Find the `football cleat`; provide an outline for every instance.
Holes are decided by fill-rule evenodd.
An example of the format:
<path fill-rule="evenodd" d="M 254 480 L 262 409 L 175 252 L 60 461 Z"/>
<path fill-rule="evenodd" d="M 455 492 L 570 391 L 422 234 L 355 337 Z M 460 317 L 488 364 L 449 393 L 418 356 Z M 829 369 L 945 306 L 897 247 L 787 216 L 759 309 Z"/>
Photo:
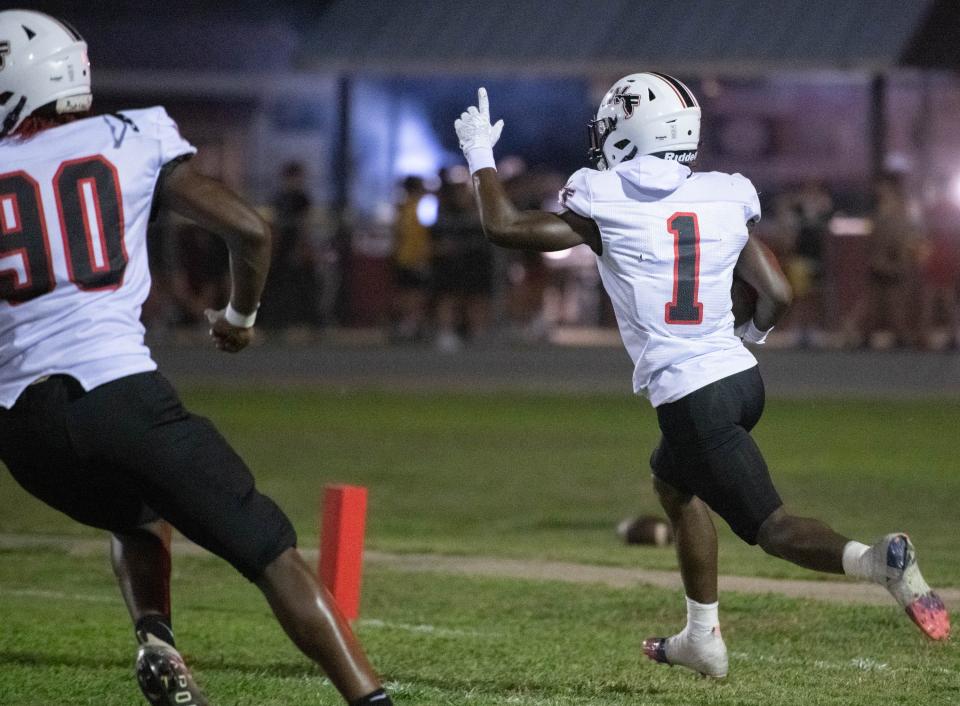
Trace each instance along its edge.
<path fill-rule="evenodd" d="M 685 631 L 671 637 L 655 637 L 644 640 L 643 647 L 644 654 L 653 661 L 673 666 L 682 666 L 693 670 L 706 677 L 715 678 L 723 678 L 727 676 L 728 668 L 728 660 L 727 651 L 718 626 L 707 635 L 693 641 Z"/>
<path fill-rule="evenodd" d="M 170 645 L 149 633 L 146 642 L 142 644 L 138 651 L 136 665 L 137 680 L 142 692 L 152 706 L 210 706 L 208 702 L 194 681 L 179 652 Z"/>
<path fill-rule="evenodd" d="M 946 640 L 950 633 L 950 618 L 943 601 L 929 586 L 921 575 L 912 543 L 907 534 L 889 534 L 870 548 L 874 578 L 888 590 L 911 619 L 925 635 L 934 640 Z"/>

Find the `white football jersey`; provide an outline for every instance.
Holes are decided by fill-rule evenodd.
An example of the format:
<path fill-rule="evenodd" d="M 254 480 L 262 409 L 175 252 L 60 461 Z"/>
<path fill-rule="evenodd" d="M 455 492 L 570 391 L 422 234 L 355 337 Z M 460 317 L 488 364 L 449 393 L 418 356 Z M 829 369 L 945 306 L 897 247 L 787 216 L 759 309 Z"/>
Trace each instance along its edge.
<path fill-rule="evenodd" d="M 26 386 L 43 376 L 62 373 L 74 377 L 88 390 L 117 378 L 157 368 L 144 342 L 140 311 L 150 288 L 146 235 L 157 180 L 162 166 L 175 158 L 195 152 L 162 107 L 83 119 L 50 129 L 26 140 L 8 139 L 0 142 L 0 406 L 11 408 Z"/>
<path fill-rule="evenodd" d="M 634 393 L 647 395 L 654 407 L 676 400 L 708 384 L 756 365 L 756 360 L 734 333 L 731 294 L 733 271 L 748 236 L 746 222 L 761 215 L 757 192 L 750 181 L 738 174 L 695 173 L 680 163 L 645 155 L 603 171 L 582 169 L 573 174 L 561 193 L 561 206 L 596 222 L 601 234 L 603 250 L 597 261 L 604 287 L 612 300 L 623 342 L 635 365 L 633 379 Z"/>

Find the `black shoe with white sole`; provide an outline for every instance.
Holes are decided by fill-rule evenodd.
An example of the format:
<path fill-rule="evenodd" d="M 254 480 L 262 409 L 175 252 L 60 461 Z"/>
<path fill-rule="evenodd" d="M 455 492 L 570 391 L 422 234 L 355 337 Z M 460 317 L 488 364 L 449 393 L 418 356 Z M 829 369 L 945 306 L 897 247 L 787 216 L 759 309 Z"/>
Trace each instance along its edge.
<path fill-rule="evenodd" d="M 138 650 L 136 665 L 137 680 L 144 695 L 152 706 L 209 706 L 209 703 L 197 686 L 178 651 L 170 645 L 150 634 Z"/>

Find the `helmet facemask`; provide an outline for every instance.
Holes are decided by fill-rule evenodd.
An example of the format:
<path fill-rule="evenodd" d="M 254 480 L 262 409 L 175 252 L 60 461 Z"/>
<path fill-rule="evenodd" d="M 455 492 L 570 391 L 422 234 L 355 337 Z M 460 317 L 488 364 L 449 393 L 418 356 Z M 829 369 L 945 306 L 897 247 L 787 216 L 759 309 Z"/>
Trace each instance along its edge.
<path fill-rule="evenodd" d="M 588 136 L 590 147 L 588 151 L 588 160 L 591 165 L 600 170 L 604 170 L 608 168 L 603 149 L 606 138 L 616 127 L 616 118 L 610 117 L 594 119 L 587 124 Z"/>

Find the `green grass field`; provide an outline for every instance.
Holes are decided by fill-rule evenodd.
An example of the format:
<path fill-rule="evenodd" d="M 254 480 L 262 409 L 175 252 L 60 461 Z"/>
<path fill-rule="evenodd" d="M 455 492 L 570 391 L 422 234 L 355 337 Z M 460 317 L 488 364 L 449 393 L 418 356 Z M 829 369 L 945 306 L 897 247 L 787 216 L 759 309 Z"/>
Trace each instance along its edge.
<path fill-rule="evenodd" d="M 321 486 L 328 482 L 355 482 L 371 488 L 368 546 L 379 550 L 561 559 L 596 564 L 674 569 L 672 549 L 621 547 L 612 532 L 618 518 L 657 509 L 648 482 L 647 458 L 657 438 L 655 418 L 646 403 L 626 397 L 585 396 L 358 394 L 192 390 L 183 395 L 192 408 L 213 418 L 254 468 L 262 487 L 291 514 L 305 546 L 316 545 L 316 507 Z M 626 590 L 539 582 L 403 573 L 372 566 L 366 574 L 360 635 L 402 704 L 960 704 L 960 648 L 926 643 L 896 608 L 853 607 L 767 596 L 724 595 L 721 599 L 723 626 L 731 653 L 731 678 L 720 684 L 639 660 L 639 642 L 647 635 L 680 628 L 684 616 L 680 594 L 652 588 Z M 868 542 L 894 528 L 910 531 L 931 584 L 960 587 L 960 550 L 954 540 L 960 502 L 958 402 L 774 402 L 756 432 L 782 494 L 795 511 L 822 517 L 838 529 Z M 72 555 L 63 550 L 0 550 L 0 705 L 135 704 L 139 696 L 132 678 L 132 636 L 105 557 Z M 214 558 L 179 557 L 175 565 L 174 592 L 178 640 L 216 704 L 337 704 L 335 692 L 285 641 L 256 591 Z M 0 475 L 0 533 L 96 536 L 28 498 L 5 473 Z M 721 528 L 721 569 L 724 573 L 813 579 L 819 576 L 766 557 Z"/>

